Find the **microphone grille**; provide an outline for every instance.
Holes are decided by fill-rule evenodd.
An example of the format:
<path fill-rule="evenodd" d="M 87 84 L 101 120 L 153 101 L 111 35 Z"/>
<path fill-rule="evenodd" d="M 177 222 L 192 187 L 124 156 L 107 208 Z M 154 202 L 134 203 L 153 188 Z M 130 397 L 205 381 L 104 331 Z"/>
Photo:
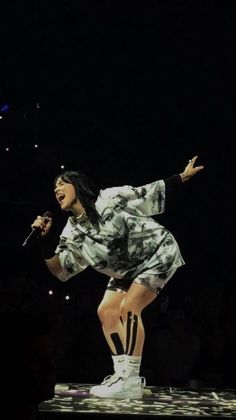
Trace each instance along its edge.
<path fill-rule="evenodd" d="M 46 211 L 43 215 L 43 217 L 48 217 L 52 218 L 53 217 L 53 213 L 50 211 Z"/>

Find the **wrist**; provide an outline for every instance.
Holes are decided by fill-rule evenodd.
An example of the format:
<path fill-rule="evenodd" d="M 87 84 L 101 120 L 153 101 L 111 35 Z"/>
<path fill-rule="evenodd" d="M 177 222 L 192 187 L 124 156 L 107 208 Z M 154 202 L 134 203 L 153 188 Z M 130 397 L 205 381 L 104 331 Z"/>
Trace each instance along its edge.
<path fill-rule="evenodd" d="M 39 239 L 39 243 L 42 255 L 45 260 L 50 259 L 55 256 L 55 247 L 52 239 L 50 235 L 45 235 L 47 236 L 41 236 Z"/>
<path fill-rule="evenodd" d="M 179 174 L 181 178 L 182 182 L 184 182 L 188 180 L 189 179 L 189 175 L 188 177 L 184 172 Z"/>

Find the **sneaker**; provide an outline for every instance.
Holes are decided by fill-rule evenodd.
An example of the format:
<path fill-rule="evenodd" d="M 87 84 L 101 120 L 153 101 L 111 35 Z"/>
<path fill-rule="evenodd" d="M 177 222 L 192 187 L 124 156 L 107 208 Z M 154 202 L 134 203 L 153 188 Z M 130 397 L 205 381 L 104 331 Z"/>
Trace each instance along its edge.
<path fill-rule="evenodd" d="M 137 376 L 138 377 L 127 377 L 129 378 L 119 377 L 116 373 L 105 378 L 103 382 L 99 385 L 93 386 L 90 390 L 90 394 L 101 398 L 134 399 L 142 398 L 143 394 L 143 388 L 146 383 L 145 378 Z"/>

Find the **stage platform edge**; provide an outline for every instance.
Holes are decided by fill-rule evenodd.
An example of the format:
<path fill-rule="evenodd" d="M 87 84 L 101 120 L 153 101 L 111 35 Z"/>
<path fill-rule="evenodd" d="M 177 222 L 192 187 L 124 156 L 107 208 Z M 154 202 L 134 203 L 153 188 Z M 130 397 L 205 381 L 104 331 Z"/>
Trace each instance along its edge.
<path fill-rule="evenodd" d="M 183 388 L 146 386 L 143 399 L 103 399 L 94 397 L 89 394 L 89 389 L 93 384 L 65 383 L 57 383 L 55 390 L 55 395 L 53 399 L 44 402 L 39 405 L 39 420 L 48 420 L 58 418 L 69 419 L 78 417 L 83 419 L 95 417 L 100 418 L 102 417 L 122 420 L 122 416 L 127 419 L 140 415 L 143 420 L 156 416 L 163 418 L 185 418 L 196 419 L 204 417 L 210 417 L 215 419 L 232 417 L 236 419 L 236 393 L 234 389 L 191 389 Z"/>

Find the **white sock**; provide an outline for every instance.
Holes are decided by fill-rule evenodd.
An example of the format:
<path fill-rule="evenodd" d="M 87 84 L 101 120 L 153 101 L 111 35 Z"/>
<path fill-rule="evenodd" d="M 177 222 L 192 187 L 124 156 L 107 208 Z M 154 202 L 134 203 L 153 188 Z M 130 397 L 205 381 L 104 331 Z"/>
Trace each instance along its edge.
<path fill-rule="evenodd" d="M 126 377 L 135 376 L 139 376 L 142 358 L 141 356 L 133 356 L 125 355 L 125 364 L 124 362 L 125 375 Z"/>
<path fill-rule="evenodd" d="M 122 377 L 123 375 L 124 377 L 124 369 L 125 355 L 112 355 L 113 364 L 114 368 L 114 372 L 118 375 Z"/>

